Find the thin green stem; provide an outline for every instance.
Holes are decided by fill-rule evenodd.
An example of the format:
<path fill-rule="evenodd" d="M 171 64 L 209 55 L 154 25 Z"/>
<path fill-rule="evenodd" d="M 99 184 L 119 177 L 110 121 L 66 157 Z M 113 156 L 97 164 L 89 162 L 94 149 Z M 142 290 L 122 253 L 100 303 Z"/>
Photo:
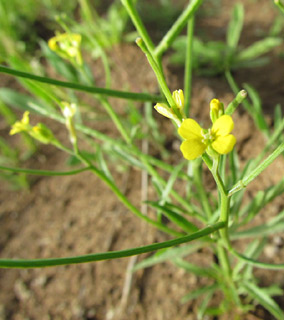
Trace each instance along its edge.
<path fill-rule="evenodd" d="M 139 38 L 135 41 L 140 48 L 145 54 L 147 58 L 150 65 L 155 73 L 157 79 L 162 91 L 164 94 L 170 106 L 173 110 L 175 114 L 179 117 L 180 120 L 182 120 L 182 117 L 177 107 L 170 91 L 167 84 L 163 73 L 161 69 L 141 38 Z"/>
<path fill-rule="evenodd" d="M 146 46 L 148 50 L 148 51 L 152 53 L 154 49 L 154 45 L 137 11 L 134 5 L 132 0 L 121 0 L 122 3 L 126 9 L 135 27 Z"/>
<path fill-rule="evenodd" d="M 229 192 L 228 195 L 229 197 L 236 192 L 244 188 L 259 175 L 263 171 L 280 155 L 284 152 L 284 142 L 278 146 L 272 154 L 271 154 L 260 164 L 249 174 L 241 180 L 237 182 Z"/>
<path fill-rule="evenodd" d="M 160 96 L 143 93 L 137 93 L 108 89 L 99 87 L 95 87 L 87 86 L 69 82 L 62 81 L 46 77 L 38 76 L 33 74 L 20 71 L 3 66 L 0 65 L 0 73 L 10 74 L 17 77 L 31 79 L 39 82 L 46 83 L 53 85 L 90 93 L 95 94 L 101 94 L 118 98 L 133 100 L 144 101 L 149 101 L 164 102 L 164 98 Z"/>
<path fill-rule="evenodd" d="M 31 175 L 53 176 L 60 176 L 73 175 L 86 171 L 90 169 L 90 167 L 85 167 L 80 169 L 69 171 L 58 171 L 38 170 L 34 169 L 18 168 L 14 168 L 10 167 L 0 166 L 0 170 L 18 173 L 23 173 Z"/>
<path fill-rule="evenodd" d="M 219 222 L 215 224 L 207 227 L 190 235 L 185 236 L 163 242 L 159 243 L 156 243 L 140 247 L 117 251 L 113 251 L 101 253 L 91 254 L 72 257 L 59 258 L 43 259 L 32 259 L 28 260 L 22 259 L 0 259 L 0 268 L 40 268 L 53 266 L 66 265 L 99 261 L 122 258 L 158 250 L 171 247 L 185 243 L 202 238 L 224 227 L 224 222 Z"/>
<path fill-rule="evenodd" d="M 184 86 L 184 90 L 185 102 L 184 107 L 185 115 L 189 118 L 191 99 L 191 95 L 192 77 L 192 73 L 193 53 L 193 49 L 192 51 L 193 45 L 194 23 L 194 16 L 193 16 L 188 20 L 187 29 L 187 43 L 186 48 L 185 65 Z"/>
<path fill-rule="evenodd" d="M 192 0 L 173 25 L 163 38 L 155 49 L 154 53 L 155 57 L 158 57 L 162 55 L 170 46 L 175 39 L 180 33 L 186 24 L 189 18 L 191 18 L 200 6 L 202 4 L 203 0 Z"/>
<path fill-rule="evenodd" d="M 215 181 L 216 182 L 220 197 L 220 216 L 219 221 L 225 223 L 225 227 L 220 231 L 220 236 L 225 245 L 229 244 L 228 230 L 229 212 L 229 203 L 230 199 L 226 190 L 223 182 L 219 174 L 219 165 L 220 157 L 216 158 L 218 159 L 213 159 L 213 166 L 211 171 Z M 227 275 L 231 278 L 232 271 L 228 255 L 227 249 L 223 247 L 219 244 L 217 248 L 219 258 L 222 266 Z"/>
<path fill-rule="evenodd" d="M 116 126 L 116 127 L 126 142 L 127 144 L 131 144 L 131 138 L 130 136 L 123 125 L 119 117 L 110 104 L 107 99 L 101 98 L 100 100 L 106 110 L 114 123 Z"/>

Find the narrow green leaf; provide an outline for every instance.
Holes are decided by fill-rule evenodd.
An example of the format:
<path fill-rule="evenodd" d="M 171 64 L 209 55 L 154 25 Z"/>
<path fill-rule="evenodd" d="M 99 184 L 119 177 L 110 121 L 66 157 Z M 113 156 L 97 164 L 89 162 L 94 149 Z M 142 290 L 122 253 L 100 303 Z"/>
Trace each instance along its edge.
<path fill-rule="evenodd" d="M 261 288 L 250 282 L 247 282 L 242 284 L 242 285 L 246 290 L 251 297 L 252 298 L 257 302 L 259 303 L 272 314 L 275 318 L 279 320 L 283 320 L 284 318 L 284 314 L 283 312 L 273 299 Z"/>
<path fill-rule="evenodd" d="M 193 232 L 195 232 L 199 229 L 196 226 L 181 215 L 178 213 L 154 202 L 146 202 L 148 203 L 153 207 L 159 210 L 171 221 L 180 227 L 189 234 Z"/>
<path fill-rule="evenodd" d="M 281 106 L 280 104 L 277 104 L 274 110 L 274 130 L 278 128 L 281 124 L 282 127 L 283 120 L 283 116 Z"/>
<path fill-rule="evenodd" d="M 184 260 L 180 258 L 174 258 L 173 261 L 173 263 L 177 265 L 178 267 L 183 269 L 190 273 L 192 273 L 198 276 L 207 277 L 216 279 L 217 278 L 216 271 L 213 269 L 208 267 L 206 268 L 195 265 Z"/>
<path fill-rule="evenodd" d="M 192 291 L 186 295 L 181 299 L 181 302 L 184 303 L 190 300 L 195 299 L 202 295 L 207 294 L 214 293 L 218 288 L 218 284 L 214 283 L 216 284 L 205 286 L 196 290 Z"/>
<path fill-rule="evenodd" d="M 209 304 L 211 300 L 213 295 L 217 289 L 217 288 L 214 287 L 214 285 L 209 288 L 210 286 L 208 288 L 207 292 L 200 305 L 198 309 L 197 315 L 197 319 L 200 320 L 204 320 L 204 315 L 205 315 Z"/>
<path fill-rule="evenodd" d="M 106 96 L 110 96 L 125 99 L 144 101 L 164 102 L 164 98 L 160 96 L 157 96 L 145 93 L 137 93 L 122 91 L 114 90 L 98 87 L 93 87 L 82 85 L 75 83 L 62 81 L 46 77 L 39 76 L 29 73 L 16 70 L 0 65 L 0 72 L 12 75 L 17 77 L 26 78 L 32 80 L 57 86 L 76 90 L 96 94 L 105 94 Z"/>
<path fill-rule="evenodd" d="M 179 245 L 183 243 L 187 243 L 194 240 L 201 238 L 210 234 L 218 230 L 219 229 L 224 228 L 225 224 L 224 222 L 219 222 L 214 225 L 205 228 L 193 234 L 159 243 L 156 243 L 140 247 L 117 251 L 113 251 L 101 253 L 91 254 L 80 256 L 69 257 L 61 258 L 39 259 L 0 259 L 0 268 L 39 268 L 51 266 L 67 265 L 74 264 L 83 263 L 106 260 L 128 257 L 134 255 L 150 252 Z"/>
<path fill-rule="evenodd" d="M 170 176 L 166 185 L 164 188 L 160 202 L 160 205 L 162 205 L 166 202 L 176 180 L 178 176 L 185 164 L 185 162 L 181 162 L 179 165 L 175 166 L 175 167 L 171 175 Z"/>
<path fill-rule="evenodd" d="M 32 111 L 32 108 L 28 104 L 32 103 L 36 105 L 40 105 L 42 109 L 49 109 L 47 105 L 27 95 L 18 92 L 12 89 L 6 88 L 1 88 L 0 91 L 0 99 L 6 103 L 6 104 L 18 109 L 22 111 Z"/>
<path fill-rule="evenodd" d="M 277 224 L 275 224 L 271 226 L 267 224 L 256 226 L 249 229 L 240 231 L 232 234 L 230 238 L 234 240 L 237 239 L 247 238 L 256 237 L 260 237 L 277 234 L 277 233 L 282 232 L 284 231 L 284 221 L 282 221 Z"/>
<path fill-rule="evenodd" d="M 283 40 L 280 38 L 276 38 L 270 37 L 272 38 L 266 38 L 262 40 L 256 42 L 252 44 L 252 45 L 245 49 L 240 52 L 237 57 L 237 61 L 248 60 L 252 60 L 257 58 L 262 55 L 267 53 L 273 49 L 274 48 L 282 44 Z"/>
<path fill-rule="evenodd" d="M 192 244 L 179 247 L 175 248 L 164 249 L 159 251 L 155 254 L 149 257 L 142 260 L 141 262 L 137 263 L 133 269 L 133 271 L 137 271 L 137 270 L 153 266 L 154 265 L 167 261 L 171 261 L 176 258 L 186 256 L 194 252 L 195 252 L 201 248 L 204 247 L 204 244 L 198 243 L 196 244 Z"/>
<path fill-rule="evenodd" d="M 253 107 L 253 113 L 252 115 L 259 129 L 268 133 L 268 126 L 264 117 L 263 111 L 262 109 L 262 105 L 260 97 L 255 89 L 251 86 L 247 84 L 244 84 L 244 87 L 248 93 L 249 96 L 252 101 Z"/>
<path fill-rule="evenodd" d="M 114 181 L 112 174 L 110 172 L 106 162 L 103 156 L 103 154 L 101 148 L 98 148 L 97 155 L 98 156 L 97 158 L 99 166 L 100 169 L 102 170 L 106 177 L 112 181 Z"/>
<path fill-rule="evenodd" d="M 227 42 L 228 46 L 232 49 L 236 49 L 238 44 L 243 26 L 244 14 L 244 8 L 242 4 L 241 3 L 237 3 L 234 7 L 232 17 L 229 24 L 227 32 Z"/>

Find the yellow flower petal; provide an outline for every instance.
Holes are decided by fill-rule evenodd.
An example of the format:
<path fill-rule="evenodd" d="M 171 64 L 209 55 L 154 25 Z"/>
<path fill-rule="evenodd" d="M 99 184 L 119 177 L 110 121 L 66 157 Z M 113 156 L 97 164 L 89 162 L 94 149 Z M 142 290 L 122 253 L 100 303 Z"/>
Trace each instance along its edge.
<path fill-rule="evenodd" d="M 213 149 L 216 151 L 220 154 L 226 154 L 232 151 L 233 148 L 236 142 L 236 138 L 231 134 L 223 136 L 218 136 L 212 144 Z M 216 123 L 218 121 L 217 119 Z"/>
<path fill-rule="evenodd" d="M 29 111 L 25 111 L 23 115 L 23 117 L 21 121 L 24 125 L 28 125 L 29 123 L 29 116 L 30 112 Z"/>
<path fill-rule="evenodd" d="M 22 120 L 18 121 L 17 121 L 13 124 L 9 134 L 12 135 L 16 134 L 23 131 L 27 131 L 32 127 L 29 124 L 29 112 L 27 111 L 25 111 L 23 115 L 23 116 Z"/>
<path fill-rule="evenodd" d="M 234 127 L 234 123 L 232 117 L 228 115 L 223 115 L 215 121 L 212 127 L 211 131 L 213 135 L 216 135 L 216 137 L 220 136 L 224 136 L 229 134 L 233 129 Z"/>
<path fill-rule="evenodd" d="M 178 130 L 179 135 L 183 137 L 185 139 L 193 139 L 202 140 L 203 138 L 202 133 L 202 129 L 200 126 L 195 120 L 188 118 L 183 121 L 179 129 Z"/>
<path fill-rule="evenodd" d="M 192 140 L 187 140 L 182 143 L 180 147 L 180 149 L 182 152 L 185 159 L 189 160 L 193 160 L 202 155 L 204 152 L 207 146 L 200 141 L 202 140 L 196 139 Z"/>

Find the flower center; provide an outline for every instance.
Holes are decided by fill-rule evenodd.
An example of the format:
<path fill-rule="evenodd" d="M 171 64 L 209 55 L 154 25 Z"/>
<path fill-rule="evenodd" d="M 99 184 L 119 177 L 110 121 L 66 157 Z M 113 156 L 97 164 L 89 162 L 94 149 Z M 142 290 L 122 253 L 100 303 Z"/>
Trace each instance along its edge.
<path fill-rule="evenodd" d="M 208 145 L 214 141 L 216 137 L 215 138 L 215 134 L 212 132 L 211 128 L 207 130 L 206 129 L 202 129 L 202 133 L 201 133 L 203 138 L 201 142 L 205 144 Z"/>

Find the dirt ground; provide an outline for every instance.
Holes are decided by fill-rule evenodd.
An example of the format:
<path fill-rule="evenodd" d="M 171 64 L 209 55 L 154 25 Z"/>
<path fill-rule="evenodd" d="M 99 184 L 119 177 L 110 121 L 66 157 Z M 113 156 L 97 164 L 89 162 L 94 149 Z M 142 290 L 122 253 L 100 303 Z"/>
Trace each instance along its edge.
<path fill-rule="evenodd" d="M 129 282 L 129 270 L 134 263 L 143 259 L 145 255 L 137 257 L 87 264 L 28 270 L 0 270 L 0 319 L 15 320 L 118 320 L 195 320 L 200 300 L 181 304 L 180 300 L 188 292 L 206 284 L 206 280 L 187 273 L 168 262 L 137 271 Z M 57 177 L 30 177 L 30 190 L 12 192 L 3 181 L 0 185 L 0 254 L 1 258 L 42 258 L 71 256 L 113 250 L 119 250 L 166 240 L 170 238 L 138 219 L 121 204 L 103 182 L 86 171 L 75 176 Z M 155 94 L 158 89 L 155 78 L 144 57 L 135 45 L 124 44 L 116 47 L 109 54 L 113 62 L 112 72 L 114 88 L 122 88 L 121 83 L 128 83 L 131 90 L 136 91 L 146 90 Z M 272 62 L 267 66 L 246 70 L 237 71 L 235 75 L 239 85 L 246 81 L 256 88 L 262 99 L 265 112 L 268 118 L 273 114 L 273 107 L 278 103 L 283 104 L 284 91 L 283 80 L 284 61 L 274 52 L 270 55 Z M 194 76 L 193 81 L 192 117 L 208 123 L 208 102 L 216 97 L 226 104 L 234 98 L 231 91 L 223 77 L 206 78 Z M 267 1 L 243 1 L 246 9 L 245 25 L 241 40 L 244 46 L 256 40 L 270 27 L 276 12 L 272 4 Z M 234 116 L 237 146 L 242 162 L 257 155 L 265 144 L 265 140 L 257 130 L 248 115 L 241 106 Z M 54 170 L 67 170 L 67 155 L 50 146 L 41 146 L 36 154 L 23 167 Z M 141 172 L 134 169 L 129 170 L 112 168 L 116 180 L 134 205 L 139 207 L 141 203 Z M 223 40 L 233 4 L 229 1 L 220 1 L 220 11 L 217 17 L 201 17 L 197 22 L 197 28 L 210 29 L 210 37 Z M 280 181 L 284 174 L 284 158 L 279 158 L 249 186 L 246 197 L 253 197 L 256 192 Z M 284 261 L 283 243 L 284 236 L 280 234 L 270 238 L 268 248 L 260 258 L 266 261 L 279 263 Z M 275 271 L 255 270 L 261 285 L 280 284 L 284 290 L 283 272 Z M 173 128 L 157 115 L 156 117 L 166 131 L 167 143 L 173 154 L 170 160 L 178 162 L 181 156 L 176 147 L 178 141 L 173 136 Z M 257 225 L 284 209 L 284 199 L 282 195 L 256 217 Z M 183 77 L 178 67 L 167 66 L 166 56 L 167 76 L 172 90 L 182 88 Z M 242 318 L 245 320 L 275 319 L 258 306 L 255 311 Z M 204 266 L 211 258 L 205 249 L 197 254 L 192 254 L 191 261 Z M 52 122 L 53 129 L 60 138 L 66 138 L 64 127 Z M 1 135 L 8 139 L 9 127 L 1 120 Z M 100 127 L 103 132 L 115 136 L 115 132 L 110 125 Z M 11 77 L 1 77 L 3 87 L 11 84 Z M 113 99 L 113 104 L 120 108 L 125 102 Z M 102 80 L 94 67 L 94 72 L 98 86 Z M 278 297 L 277 301 L 284 309 L 284 297 Z M 233 319 L 229 314 L 219 319 Z M 243 243 L 235 243 L 241 248 Z"/>

